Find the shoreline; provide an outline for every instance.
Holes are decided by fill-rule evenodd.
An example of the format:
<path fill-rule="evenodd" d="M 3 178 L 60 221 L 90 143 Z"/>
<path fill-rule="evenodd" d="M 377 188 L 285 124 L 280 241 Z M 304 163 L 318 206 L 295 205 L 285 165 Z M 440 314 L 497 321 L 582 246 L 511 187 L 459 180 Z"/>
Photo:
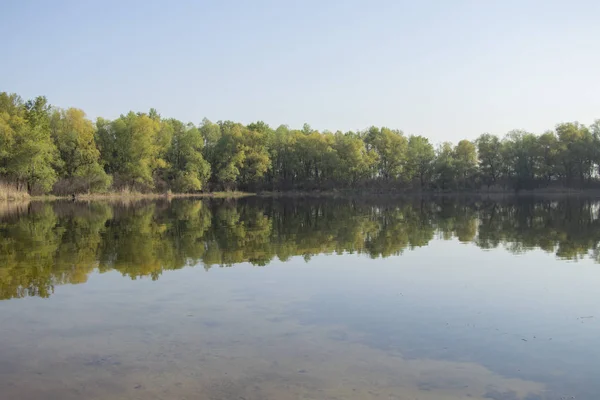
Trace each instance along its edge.
<path fill-rule="evenodd" d="M 564 197 L 568 196 L 595 197 L 600 198 L 600 189 L 566 189 L 560 190 L 534 189 L 536 190 L 506 191 L 488 191 L 484 190 L 468 191 L 427 191 L 409 190 L 405 191 L 347 190 L 311 191 L 289 191 L 273 192 L 267 191 L 257 192 L 255 196 L 262 197 L 298 198 L 301 197 L 336 197 L 377 198 L 384 197 L 393 198 L 420 197 L 424 198 L 443 197 L 484 197 L 488 198 L 531 197 Z"/>
<path fill-rule="evenodd" d="M 0 203 L 21 203 L 37 201 L 57 201 L 64 200 L 87 201 L 118 200 L 166 199 L 179 198 L 239 198 L 243 197 L 254 196 L 254 193 L 235 191 L 233 192 L 218 192 L 196 193 L 144 193 L 130 192 L 124 193 L 118 192 L 87 194 L 82 194 L 74 196 L 44 195 L 23 197 L 16 199 L 1 199 Z"/>
<path fill-rule="evenodd" d="M 558 190 L 536 189 L 535 190 L 509 191 L 451 191 L 447 192 L 435 191 L 417 191 L 409 190 L 405 191 L 349 190 L 303 191 L 270 191 L 248 192 L 236 191 L 226 192 L 222 191 L 201 193 L 149 193 L 127 192 L 115 192 L 77 195 L 73 198 L 72 196 L 42 195 L 37 196 L 23 195 L 11 198 L 5 197 L 0 197 L 0 204 L 15 204 L 32 202 L 69 200 L 82 201 L 162 199 L 183 198 L 217 198 L 234 199 L 253 196 L 265 198 L 338 197 L 375 198 L 386 197 L 390 198 L 417 197 L 429 198 L 438 197 L 477 197 L 496 198 L 519 197 L 563 197 L 567 196 L 596 197 L 600 198 L 600 189 L 562 189 Z"/>
<path fill-rule="evenodd" d="M 115 199 L 154 199 L 187 198 L 238 198 L 256 195 L 253 193 L 237 191 L 230 192 L 217 192 L 195 193 L 121 193 L 117 192 L 113 193 L 97 194 L 86 194 L 75 196 L 75 200 L 92 200 Z M 72 199 L 72 196 L 64 196 L 59 199 Z"/>

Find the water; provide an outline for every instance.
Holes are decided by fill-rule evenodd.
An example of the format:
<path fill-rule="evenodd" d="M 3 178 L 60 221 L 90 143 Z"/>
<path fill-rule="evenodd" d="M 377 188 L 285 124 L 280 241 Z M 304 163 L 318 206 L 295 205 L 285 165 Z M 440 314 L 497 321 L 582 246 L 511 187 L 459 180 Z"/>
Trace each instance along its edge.
<path fill-rule="evenodd" d="M 495 200 L 469 199 L 404 200 L 274 199 L 247 198 L 235 201 L 182 200 L 128 203 L 37 203 L 0 210 L 0 400 L 139 399 L 351 399 L 453 400 L 457 399 L 530 400 L 597 399 L 600 392 L 598 372 L 600 325 L 599 202 L 583 199 L 536 200 L 527 198 Z"/>

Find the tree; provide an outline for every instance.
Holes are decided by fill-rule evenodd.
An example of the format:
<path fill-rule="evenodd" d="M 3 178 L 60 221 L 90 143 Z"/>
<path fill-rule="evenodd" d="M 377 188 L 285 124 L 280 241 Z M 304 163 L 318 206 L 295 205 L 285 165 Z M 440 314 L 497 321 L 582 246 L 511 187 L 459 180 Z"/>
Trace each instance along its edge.
<path fill-rule="evenodd" d="M 536 135 L 520 130 L 515 130 L 508 133 L 503 141 L 502 154 L 507 172 L 507 176 L 513 181 L 514 188 L 517 190 L 525 188 L 534 188 L 536 179 L 539 175 L 540 153 Z"/>
<path fill-rule="evenodd" d="M 539 175 L 545 180 L 547 184 L 556 179 L 562 174 L 561 172 L 559 154 L 560 151 L 558 139 L 553 131 L 547 131 L 538 138 L 538 145 L 540 153 Z"/>
<path fill-rule="evenodd" d="M 468 182 L 474 181 L 478 162 L 476 148 L 474 144 L 467 140 L 461 140 L 455 147 L 453 151 L 454 166 L 456 174 L 462 181 L 461 185 L 464 189 L 468 186 Z"/>
<path fill-rule="evenodd" d="M 407 178 L 412 179 L 416 178 L 419 180 L 420 188 L 425 187 L 428 177 L 431 172 L 433 162 L 435 158 L 435 152 L 428 139 L 422 136 L 410 136 L 408 143 L 407 154 Z"/>
<path fill-rule="evenodd" d="M 239 184 L 247 187 L 257 182 L 269 170 L 271 162 L 266 144 L 267 138 L 263 132 L 249 129 L 241 124 L 226 121 L 219 123 L 221 131 L 221 136 L 212 150 L 213 157 L 215 161 L 213 173 L 214 181 L 226 189 L 233 189 Z"/>
<path fill-rule="evenodd" d="M 397 179 L 403 173 L 404 165 L 406 164 L 408 141 L 403 135 L 401 131 L 396 131 L 383 127 L 381 130 L 375 127 L 371 127 L 366 134 L 364 139 L 368 149 L 373 149 L 378 156 L 378 175 L 386 180 Z"/>
<path fill-rule="evenodd" d="M 479 168 L 482 179 L 489 188 L 492 185 L 497 184 L 502 175 L 503 168 L 504 170 L 502 155 L 502 145 L 500 139 L 496 136 L 487 133 L 481 135 L 476 141 L 479 160 Z"/>
<path fill-rule="evenodd" d="M 270 171 L 271 175 L 270 183 L 274 186 L 288 188 L 293 186 L 295 181 L 294 166 L 294 160 L 292 138 L 289 128 L 284 125 L 280 125 L 269 137 L 269 141 L 268 148 L 272 166 Z"/>
<path fill-rule="evenodd" d="M 60 159 L 50 134 L 49 120 L 50 106 L 45 97 L 41 96 L 23 103 L 19 96 L 2 93 L 0 99 L 0 171 L 7 179 L 16 183 L 19 188 L 25 186 L 30 193 L 34 191 L 45 192 L 51 188 L 58 177 L 53 167 L 60 165 Z"/>
<path fill-rule="evenodd" d="M 600 169 L 600 119 L 596 119 L 589 129 L 592 136 L 592 147 L 590 151 L 593 158 L 593 161 L 597 169 Z M 600 170 L 596 170 L 597 174 L 600 174 Z"/>
<path fill-rule="evenodd" d="M 169 165 L 168 179 L 175 191 L 180 192 L 189 192 L 198 191 L 203 189 L 210 176 L 210 164 L 202 157 L 202 152 L 204 140 L 198 129 L 192 124 L 185 125 L 181 122 L 175 119 L 165 120 L 166 124 L 170 125 L 173 133 L 172 140 L 167 156 L 167 161 Z"/>
<path fill-rule="evenodd" d="M 163 156 L 166 152 L 165 146 L 170 140 L 168 132 L 157 118 L 151 118 L 148 114 L 130 112 L 126 115 L 122 115 L 117 119 L 111 122 L 101 119 L 97 123 L 97 140 L 102 157 L 106 162 L 106 169 L 108 173 L 114 174 L 119 185 L 129 185 L 133 187 L 154 188 L 154 171 L 159 168 L 166 168 L 167 164 Z"/>
<path fill-rule="evenodd" d="M 370 177 L 378 160 L 378 154 L 373 150 L 367 150 L 365 143 L 358 135 L 350 134 L 344 134 L 339 132 L 334 135 L 333 149 L 335 153 L 336 160 L 336 170 L 335 175 L 340 181 L 347 185 L 353 185 L 363 179 Z"/>
<path fill-rule="evenodd" d="M 247 131 L 241 136 L 241 145 L 245 155 L 245 161 L 240 176 L 240 182 L 248 187 L 256 183 L 266 175 L 271 168 L 271 159 L 267 145 L 269 141 L 272 130 L 268 125 L 261 121 L 251 124 L 247 127 Z"/>
<path fill-rule="evenodd" d="M 7 170 L 7 174 L 15 180 L 19 186 L 23 183 L 25 184 L 29 193 L 38 190 L 43 193 L 49 191 L 57 179 L 57 175 L 52 165 L 60 161 L 56 148 L 47 130 L 39 126 L 26 126 L 16 132 L 14 144 L 11 150 L 11 156 Z"/>
<path fill-rule="evenodd" d="M 454 188 L 456 178 L 455 155 L 451 143 L 445 142 L 438 148 L 434 164 L 435 180 L 437 185 L 440 189 L 445 190 Z"/>
<path fill-rule="evenodd" d="M 314 130 L 311 134 L 299 133 L 295 135 L 295 153 L 296 175 L 302 179 L 307 188 L 317 188 L 330 182 L 336 168 L 337 156 L 333 147 L 334 143 L 334 135 L 330 133 L 326 133 L 322 134 Z"/>
<path fill-rule="evenodd" d="M 114 120 L 98 118 L 94 127 L 81 109 L 54 109 L 42 95 L 24 102 L 18 95 L 1 92 L 0 97 L 0 179 L 5 183 L 40 193 L 51 190 L 57 194 L 106 190 L 111 186 L 116 189 L 129 187 L 139 190 L 191 192 L 216 189 L 270 190 L 321 190 L 355 186 L 388 188 L 403 187 L 449 190 L 479 189 L 483 186 L 501 185 L 505 188 L 532 189 L 554 185 L 589 187 L 600 184 L 600 119 L 588 127 L 576 122 L 558 124 L 555 128 L 540 135 L 518 130 L 511 131 L 503 139 L 486 133 L 473 142 L 462 140 L 455 144 L 443 143 L 435 149 L 424 136 L 405 136 L 402 131 L 375 127 L 356 132 L 319 132 L 306 123 L 299 130 L 283 125 L 274 130 L 262 120 L 245 125 L 231 121 L 212 122 L 205 118 L 199 125 L 163 118 L 154 107 L 146 113 L 129 112 Z"/>
<path fill-rule="evenodd" d="M 594 137 L 588 128 L 576 122 L 570 123 L 563 123 L 556 126 L 556 131 L 558 138 L 558 157 L 561 162 L 567 185 L 573 185 L 578 181 L 579 185 L 583 186 L 590 177 L 592 172 L 593 161 L 595 157 L 594 144 Z"/>
<path fill-rule="evenodd" d="M 96 146 L 95 139 L 95 129 L 93 123 L 85 117 L 85 113 L 81 110 L 73 108 L 65 110 L 54 110 L 50 122 L 52 137 L 59 152 L 62 164 L 58 174 L 67 180 L 70 192 L 95 191 L 105 191 L 111 183 L 111 178 L 104 170 L 100 164 L 100 153 Z"/>
<path fill-rule="evenodd" d="M 3 91 L 0 95 L 0 176 L 6 177 L 8 172 L 11 159 L 16 134 L 19 130 L 23 129 L 27 122 L 25 118 L 25 108 L 23 100 L 17 94 L 9 94 Z"/>

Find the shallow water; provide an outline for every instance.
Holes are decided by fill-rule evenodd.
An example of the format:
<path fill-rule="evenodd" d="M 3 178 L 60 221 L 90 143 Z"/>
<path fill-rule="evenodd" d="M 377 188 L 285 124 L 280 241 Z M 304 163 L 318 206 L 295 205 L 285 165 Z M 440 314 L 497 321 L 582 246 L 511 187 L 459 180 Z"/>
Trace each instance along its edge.
<path fill-rule="evenodd" d="M 17 399 L 278 399 L 434 399 L 553 400 L 598 398 L 597 362 L 600 357 L 599 264 L 600 219 L 597 201 L 571 198 L 555 201 L 528 199 L 493 201 L 467 199 L 407 200 L 367 200 L 268 199 L 251 198 L 234 201 L 174 200 L 170 202 L 110 203 L 39 203 L 0 212 L 0 343 L 0 399 Z"/>

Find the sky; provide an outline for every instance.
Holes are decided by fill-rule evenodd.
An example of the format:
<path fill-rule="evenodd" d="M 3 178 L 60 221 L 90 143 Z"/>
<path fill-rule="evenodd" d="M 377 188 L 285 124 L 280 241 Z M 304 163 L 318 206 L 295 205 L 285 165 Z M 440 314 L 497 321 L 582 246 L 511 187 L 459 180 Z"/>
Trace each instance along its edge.
<path fill-rule="evenodd" d="M 298 1 L 285 0 L 159 1 L 79 1 L 4 0 L 0 2 L 0 34 L 3 39 L 0 62 L 0 91 L 16 92 L 26 99 L 45 94 L 54 106 L 82 108 L 92 120 L 97 117 L 114 118 L 130 110 L 145 111 L 155 107 L 162 116 L 198 123 L 205 117 L 213 121 L 228 120 L 245 123 L 261 120 L 274 127 L 283 124 L 300 129 L 305 121 L 318 130 L 359 130 L 375 125 L 427 136 L 434 142 L 473 139 L 485 132 L 502 135 L 515 128 L 540 133 L 561 122 L 576 121 L 589 125 L 600 116 L 600 2 L 595 0 L 411 1 L 392 0 Z"/>

